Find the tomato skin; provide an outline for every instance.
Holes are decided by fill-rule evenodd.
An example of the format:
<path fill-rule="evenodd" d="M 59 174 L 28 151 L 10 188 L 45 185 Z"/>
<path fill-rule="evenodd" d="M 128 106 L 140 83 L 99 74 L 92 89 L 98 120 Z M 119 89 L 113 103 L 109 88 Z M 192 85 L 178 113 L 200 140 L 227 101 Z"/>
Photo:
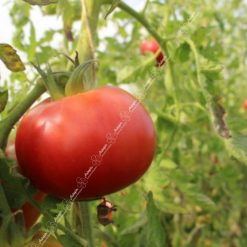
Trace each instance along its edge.
<path fill-rule="evenodd" d="M 150 165 L 155 151 L 156 140 L 154 127 L 151 119 L 144 108 L 133 96 L 121 89 L 108 86 L 65 98 L 61 100 L 40 105 L 35 108 L 25 115 L 21 122 L 17 131 L 16 142 L 16 150 L 18 162 L 24 174 L 32 181 L 35 186 L 46 193 L 57 197 L 69 199 L 71 194 L 78 188 L 77 179 L 87 177 L 86 184 L 76 199 L 78 200 L 98 198 L 122 189 L 135 182 L 143 175 Z M 134 111 L 125 120 L 123 116 L 136 101 L 137 105 Z M 101 161 L 96 165 L 92 163 L 93 155 L 101 156 Z M 115 134 L 117 130 L 122 129 L 116 137 L 110 138 L 109 134 Z M 86 176 L 95 169 L 89 178 Z"/>
<path fill-rule="evenodd" d="M 150 40 L 145 40 L 141 42 L 140 47 L 140 51 L 142 55 L 143 55 L 148 52 L 151 52 L 155 54 L 160 48 L 160 47 L 157 41 L 153 39 L 148 39 Z M 162 52 L 159 52 L 156 58 L 156 62 L 157 62 L 156 66 L 161 66 L 166 63 L 165 58 Z"/>

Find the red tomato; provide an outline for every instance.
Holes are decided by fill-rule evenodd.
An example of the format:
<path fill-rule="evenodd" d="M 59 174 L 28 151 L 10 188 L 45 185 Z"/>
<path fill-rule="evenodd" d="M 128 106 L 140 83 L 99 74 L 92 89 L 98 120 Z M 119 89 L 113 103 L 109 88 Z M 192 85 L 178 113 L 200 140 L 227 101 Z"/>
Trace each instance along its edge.
<path fill-rule="evenodd" d="M 245 100 L 243 104 L 243 106 L 247 111 L 247 100 Z"/>
<path fill-rule="evenodd" d="M 103 87 L 97 89 L 61 99 L 57 101 L 39 105 L 26 114 L 22 120 L 17 131 L 16 142 L 16 150 L 18 162 L 25 176 L 29 178 L 37 188 L 49 194 L 62 198 L 70 198 L 77 193 L 77 200 L 98 198 L 122 189 L 135 182 L 143 175 L 150 165 L 154 154 L 156 141 L 154 127 L 151 119 L 142 105 L 131 95 L 123 90 L 113 87 Z"/>
<path fill-rule="evenodd" d="M 160 47 L 156 40 L 152 39 L 148 40 L 144 40 L 140 45 L 140 51 L 142 55 L 143 55 L 148 52 L 151 52 L 155 54 L 160 48 Z M 157 63 L 156 66 L 161 66 L 166 63 L 164 56 L 162 52 L 159 52 L 156 58 Z"/>

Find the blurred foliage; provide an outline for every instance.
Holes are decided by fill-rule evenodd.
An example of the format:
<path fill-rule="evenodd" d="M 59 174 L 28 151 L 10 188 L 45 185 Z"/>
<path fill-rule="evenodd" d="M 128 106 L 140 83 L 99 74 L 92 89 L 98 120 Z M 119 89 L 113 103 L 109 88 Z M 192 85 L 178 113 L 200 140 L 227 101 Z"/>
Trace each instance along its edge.
<path fill-rule="evenodd" d="M 97 78 L 99 85 L 111 84 L 120 86 L 134 93 L 144 92 L 146 96 L 143 102 L 153 118 L 157 132 L 157 152 L 151 168 L 139 182 L 120 192 L 107 197 L 118 206 L 118 210 L 114 215 L 115 224 L 105 227 L 99 225 L 96 219 L 96 207 L 99 202 L 93 202 L 95 238 L 96 246 L 131 247 L 243 247 L 247 246 L 247 160 L 246 156 L 247 150 L 247 114 L 241 103 L 246 99 L 247 85 L 247 4 L 242 0 L 224 0 L 186 1 L 178 0 L 150 1 L 143 1 L 144 7 L 141 11 L 152 27 L 167 42 L 169 53 L 167 64 L 172 63 L 172 69 L 167 65 L 159 69 L 154 67 L 155 61 L 152 55 L 140 56 L 139 45 L 142 40 L 150 37 L 143 26 L 127 13 L 116 8 L 105 20 L 104 18 L 110 9 L 109 5 L 103 6 L 99 20 L 97 55 L 99 62 Z M 7 84 L 12 100 L 5 109 L 4 114 L 23 97 L 36 77 L 28 62 L 38 60 L 42 67 L 49 62 L 54 71 L 60 71 L 69 67 L 67 59 L 61 53 L 69 55 L 74 54 L 79 36 L 78 24 L 81 9 L 79 1 L 69 0 L 60 0 L 57 5 L 53 4 L 45 7 L 39 7 L 45 18 L 52 20 L 58 16 L 63 23 L 61 29 L 55 30 L 50 26 L 40 39 L 36 38 L 38 31 L 31 19 L 32 7 L 23 1 L 14 1 L 10 12 L 15 29 L 13 40 L 13 47 L 24 54 L 23 59 L 27 63 L 25 72 L 12 74 Z M 206 91 L 211 96 L 220 99 L 220 105 L 224 111 L 221 117 L 229 127 L 229 132 L 233 137 L 228 140 L 219 136 L 212 121 L 213 116 L 204 93 Z M 41 206 L 44 211 L 55 217 L 59 212 L 62 202 L 49 197 Z M 74 240 L 69 240 L 72 236 L 61 227 L 55 232 L 65 247 L 71 247 Z M 74 229 L 67 220 L 71 215 L 71 211 L 59 222 L 67 228 Z M 48 218 L 44 217 L 40 220 L 43 230 L 47 229 Z M 152 77 L 152 85 L 148 91 L 144 91 L 145 84 Z M 5 102 L 4 95 L 0 92 L 1 102 Z M 58 37 L 63 37 L 62 42 L 58 44 Z M 17 203 L 22 204 L 23 198 Z"/>

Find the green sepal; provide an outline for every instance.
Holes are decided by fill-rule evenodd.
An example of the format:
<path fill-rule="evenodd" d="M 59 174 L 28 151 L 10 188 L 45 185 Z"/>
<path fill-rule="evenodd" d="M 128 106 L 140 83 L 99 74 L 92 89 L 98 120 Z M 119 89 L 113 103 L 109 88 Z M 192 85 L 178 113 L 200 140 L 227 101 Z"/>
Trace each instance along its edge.
<path fill-rule="evenodd" d="M 86 84 L 85 76 L 85 72 L 88 67 L 89 66 L 94 62 L 95 62 L 94 58 L 93 60 L 89 60 L 85 63 L 78 65 L 72 73 L 67 84 L 65 88 L 65 95 L 68 96 L 80 93 L 84 91 L 85 91 L 85 82 Z"/>
<path fill-rule="evenodd" d="M 39 65 L 36 65 L 32 63 L 32 64 L 38 72 L 42 78 L 45 85 L 45 86 L 53 99 L 56 100 L 64 97 L 64 94 L 62 88 L 60 87 L 59 86 L 54 78 L 53 74 L 54 74 L 49 66 L 48 65 L 47 72 L 47 73 L 42 70 Z"/>

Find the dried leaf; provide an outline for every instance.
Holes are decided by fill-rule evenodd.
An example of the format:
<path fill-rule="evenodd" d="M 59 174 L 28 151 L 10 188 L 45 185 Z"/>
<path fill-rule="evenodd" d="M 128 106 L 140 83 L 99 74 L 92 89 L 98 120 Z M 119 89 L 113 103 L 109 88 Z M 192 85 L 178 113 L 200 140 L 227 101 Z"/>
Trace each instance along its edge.
<path fill-rule="evenodd" d="M 16 51 L 13 47 L 8 44 L 0 44 L 0 58 L 9 70 L 14 71 L 12 72 L 17 72 L 25 70 L 25 67 Z"/>
<path fill-rule="evenodd" d="M 218 134 L 224 138 L 229 138 L 231 137 L 229 129 L 227 125 L 226 118 L 226 114 L 225 110 L 222 105 L 221 106 L 220 99 L 217 97 L 216 97 L 212 100 L 211 105 L 211 109 L 214 119 L 214 123 L 213 121 L 214 127 L 215 129 Z"/>

